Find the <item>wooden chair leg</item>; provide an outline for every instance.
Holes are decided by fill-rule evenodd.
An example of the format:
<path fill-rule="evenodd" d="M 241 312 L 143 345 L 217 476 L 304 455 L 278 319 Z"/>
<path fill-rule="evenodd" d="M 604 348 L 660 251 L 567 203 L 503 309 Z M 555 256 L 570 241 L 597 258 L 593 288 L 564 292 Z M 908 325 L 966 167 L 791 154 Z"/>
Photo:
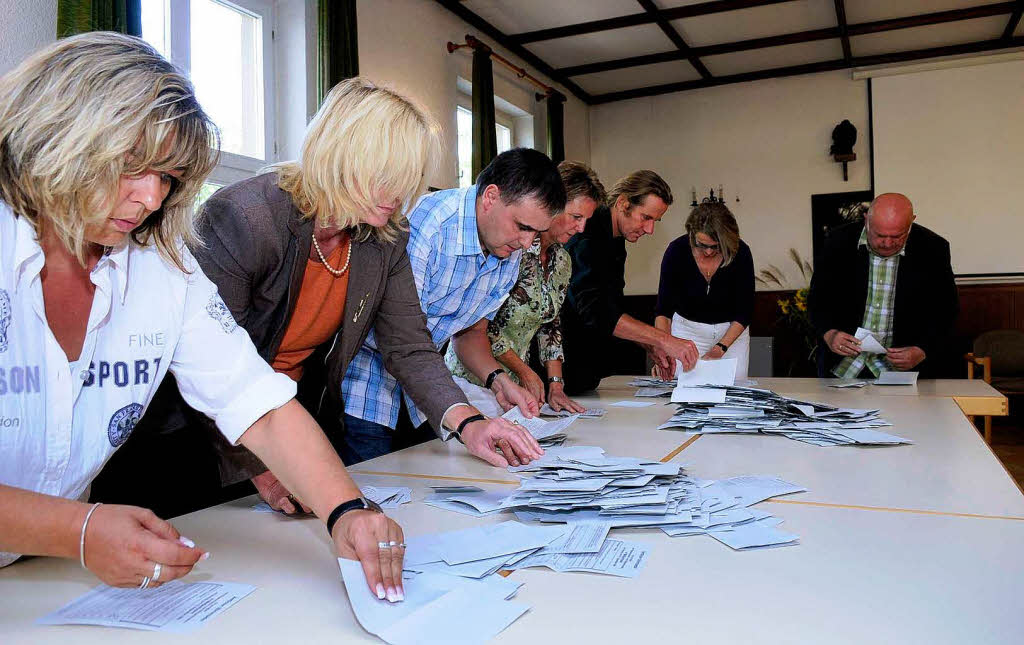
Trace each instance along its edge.
<path fill-rule="evenodd" d="M 984 436 L 986 444 L 991 445 L 992 441 L 992 416 L 984 416 Z"/>

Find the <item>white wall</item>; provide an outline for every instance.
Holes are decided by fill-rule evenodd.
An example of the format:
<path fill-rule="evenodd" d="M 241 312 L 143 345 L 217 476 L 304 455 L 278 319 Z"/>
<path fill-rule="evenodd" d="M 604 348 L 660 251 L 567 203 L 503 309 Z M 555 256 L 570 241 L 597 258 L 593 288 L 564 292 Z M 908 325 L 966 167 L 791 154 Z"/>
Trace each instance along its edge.
<path fill-rule="evenodd" d="M 471 81 L 471 51 L 463 49 L 449 55 L 444 47 L 448 41 L 463 43 L 467 34 L 473 34 L 518 66 L 522 66 L 546 83 L 550 81 L 469 25 L 432 0 L 360 0 L 357 7 L 360 73 L 378 82 L 382 82 L 419 100 L 438 120 L 443 128 L 444 150 L 431 182 L 434 187 L 450 187 L 457 185 L 456 82 L 458 76 Z M 534 100 L 535 88 L 496 62 L 493 66 L 495 93 L 518 107 L 536 115 L 537 147 L 545 149 L 545 104 Z M 558 88 L 569 97 L 565 107 L 565 158 L 589 162 L 591 157 L 587 107 L 563 88 Z"/>
<path fill-rule="evenodd" d="M 756 271 L 771 263 L 783 270 L 793 288 L 803 285 L 787 251 L 792 247 L 809 260 L 812 254 L 810 195 L 868 189 L 870 185 L 866 81 L 852 81 L 848 71 L 752 82 L 601 105 L 591 108 L 591 163 L 609 189 L 619 177 L 644 167 L 659 172 L 672 188 L 675 201 L 652 236 L 628 246 L 626 292 L 632 295 L 657 293 L 661 258 L 669 242 L 681 235 L 690 207 L 692 185 L 706 196 L 708 187 L 724 184 L 727 205 L 737 217 L 742 238 L 752 247 Z M 857 161 L 849 165 L 849 182 L 843 182 L 841 167 L 827 154 L 833 127 L 846 117 L 858 128 Z"/>
<path fill-rule="evenodd" d="M 950 240 L 954 272 L 958 274 L 1024 273 L 1024 253 L 1020 252 L 1024 234 L 1024 59 L 964 67 L 930 70 L 873 79 L 874 114 L 876 130 L 876 187 L 878 192 L 904 192 L 914 203 L 918 221 Z"/>
<path fill-rule="evenodd" d="M 57 0 L 0 0 L 0 56 L 0 75 L 6 73 L 32 52 L 56 40 Z"/>

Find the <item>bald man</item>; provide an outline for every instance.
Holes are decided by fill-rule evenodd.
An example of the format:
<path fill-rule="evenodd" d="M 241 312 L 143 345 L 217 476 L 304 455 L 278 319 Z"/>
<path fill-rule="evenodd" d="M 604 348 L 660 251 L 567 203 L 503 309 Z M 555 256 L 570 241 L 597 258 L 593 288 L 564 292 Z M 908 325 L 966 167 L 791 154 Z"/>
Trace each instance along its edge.
<path fill-rule="evenodd" d="M 919 371 L 925 376 L 940 376 L 952 355 L 950 341 L 959 305 L 951 264 L 949 243 L 939 235 L 915 223 L 914 207 L 906 196 L 894 192 L 876 197 L 863 221 L 849 224 L 833 230 L 827 239 L 823 259 L 813 274 L 809 301 L 811 318 L 825 355 L 823 376 L 836 376 L 844 378 L 870 378 L 885 370 Z M 875 338 L 889 351 L 885 354 L 871 354 L 860 351 L 860 343 L 854 336 L 858 326 L 871 330 Z"/>

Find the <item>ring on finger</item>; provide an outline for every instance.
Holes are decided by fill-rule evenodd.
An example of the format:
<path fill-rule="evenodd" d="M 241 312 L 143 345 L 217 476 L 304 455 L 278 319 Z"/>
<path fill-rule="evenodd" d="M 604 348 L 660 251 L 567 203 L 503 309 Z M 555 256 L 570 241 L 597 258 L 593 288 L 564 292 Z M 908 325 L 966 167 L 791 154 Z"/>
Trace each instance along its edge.
<path fill-rule="evenodd" d="M 393 542 L 380 541 L 379 543 L 378 541 L 378 549 L 381 550 L 387 550 L 391 548 L 395 545 L 394 544 Z"/>
<path fill-rule="evenodd" d="M 149 585 L 151 581 L 150 577 L 146 576 L 144 576 L 142 581 L 140 585 L 139 584 L 139 589 L 146 589 Z"/>
<path fill-rule="evenodd" d="M 161 575 L 162 569 L 162 565 L 159 563 L 155 563 L 154 566 L 153 573 L 151 578 L 151 582 L 157 582 Z"/>

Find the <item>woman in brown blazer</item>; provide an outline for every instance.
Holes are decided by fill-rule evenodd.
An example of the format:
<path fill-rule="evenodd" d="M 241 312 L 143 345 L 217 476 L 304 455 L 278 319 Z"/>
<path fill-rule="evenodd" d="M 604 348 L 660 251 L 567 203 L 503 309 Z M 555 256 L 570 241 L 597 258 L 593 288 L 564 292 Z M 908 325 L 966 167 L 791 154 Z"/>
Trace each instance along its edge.
<path fill-rule="evenodd" d="M 279 163 L 270 172 L 223 188 L 205 202 L 198 230 L 204 245 L 194 253 L 205 274 L 214 282 L 236 322 L 248 331 L 261 356 L 277 370 L 299 382 L 299 399 L 315 417 L 347 464 L 358 462 L 358 454 L 346 447 L 341 382 L 350 361 L 372 330 L 386 365 L 418 407 L 426 413 L 431 427 L 441 436 L 441 427 L 456 431 L 471 453 L 492 463 L 525 464 L 543 453 L 527 431 L 502 419 L 487 419 L 467 403 L 430 338 L 406 251 L 405 210 L 423 192 L 431 160 L 437 156 L 437 127 L 429 116 L 405 97 L 356 77 L 334 87 L 309 125 L 298 161 Z M 220 480 L 225 486 L 249 478 L 270 506 L 288 513 L 297 511 L 298 502 L 249 451 L 228 445 L 210 433 L 220 457 Z M 163 406 L 154 406 L 159 416 L 141 421 L 156 425 L 162 433 L 185 417 L 192 424 L 197 422 L 195 412 L 168 413 Z M 513 454 L 495 453 L 499 441 L 508 440 Z M 184 402 L 170 407 L 180 411 Z"/>

